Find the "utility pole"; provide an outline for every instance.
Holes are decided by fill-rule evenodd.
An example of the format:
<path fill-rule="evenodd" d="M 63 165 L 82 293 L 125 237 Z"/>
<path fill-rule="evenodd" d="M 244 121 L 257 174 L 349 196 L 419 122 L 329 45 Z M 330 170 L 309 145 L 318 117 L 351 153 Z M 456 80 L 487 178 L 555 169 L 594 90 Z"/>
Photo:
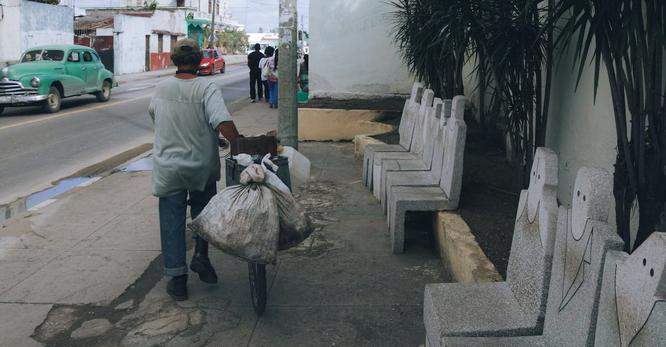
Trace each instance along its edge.
<path fill-rule="evenodd" d="M 297 28 L 297 0 L 280 0 L 279 12 L 279 17 L 280 25 L 279 30 L 280 38 L 279 61 L 279 76 L 278 101 L 279 107 L 278 134 L 281 144 L 298 149 L 298 129 L 297 90 L 296 76 L 297 72 L 297 47 L 298 43 Z"/>
<path fill-rule="evenodd" d="M 211 32 L 211 36 L 209 37 L 209 41 L 208 48 L 214 48 L 215 34 L 215 26 L 216 0 L 212 0 L 212 7 Z"/>

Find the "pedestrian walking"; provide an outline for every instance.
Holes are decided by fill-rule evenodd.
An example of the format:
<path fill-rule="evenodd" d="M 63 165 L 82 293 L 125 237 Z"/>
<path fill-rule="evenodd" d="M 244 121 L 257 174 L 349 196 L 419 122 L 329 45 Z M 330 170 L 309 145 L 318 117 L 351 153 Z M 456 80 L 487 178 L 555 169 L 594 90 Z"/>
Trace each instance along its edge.
<path fill-rule="evenodd" d="M 255 103 L 257 96 L 257 90 L 258 92 L 258 99 L 261 101 L 264 94 L 264 88 L 263 83 L 261 77 L 261 69 L 259 66 L 259 64 L 264 55 L 261 51 L 261 46 L 258 42 L 254 47 L 254 51 L 249 54 L 247 58 L 247 64 L 249 69 L 250 77 L 250 94 L 251 102 Z"/>
<path fill-rule="evenodd" d="M 298 83 L 301 90 L 306 93 L 309 93 L 309 56 L 310 55 L 306 54 L 303 57 L 303 61 L 300 65 L 298 77 Z"/>
<path fill-rule="evenodd" d="M 267 46 L 264 52 L 264 58 L 261 59 L 259 63 L 259 69 L 262 71 L 261 74 L 262 83 L 265 91 L 265 98 L 268 103 L 270 99 L 270 90 L 268 80 L 268 67 L 267 63 L 269 59 L 273 57 L 275 50 L 272 46 Z"/>
<path fill-rule="evenodd" d="M 216 183 L 220 178 L 219 133 L 232 142 L 240 136 L 225 104 L 220 90 L 211 79 L 197 78 L 197 71 L 202 53 L 197 41 L 185 39 L 177 42 L 172 49 L 171 58 L 177 69 L 176 75 L 165 80 L 157 86 L 149 107 L 149 113 L 155 126 L 152 185 L 153 194 L 159 198 L 159 213 L 161 245 L 164 262 L 164 274 L 171 277 L 167 285 L 167 293 L 175 300 L 179 301 L 188 299 L 187 285 L 188 273 L 186 259 L 186 236 L 185 229 L 188 203 L 192 219 L 196 218 L 216 192 Z M 208 243 L 195 235 L 195 251 L 189 268 L 199 275 L 199 279 L 206 283 L 217 283 L 218 279 L 208 257 Z"/>
<path fill-rule="evenodd" d="M 273 57 L 268 59 L 268 74 L 267 78 L 269 86 L 269 98 L 270 96 L 269 105 L 270 108 L 278 108 L 278 84 L 279 76 L 278 72 L 279 60 L 279 49 L 276 49 Z"/>

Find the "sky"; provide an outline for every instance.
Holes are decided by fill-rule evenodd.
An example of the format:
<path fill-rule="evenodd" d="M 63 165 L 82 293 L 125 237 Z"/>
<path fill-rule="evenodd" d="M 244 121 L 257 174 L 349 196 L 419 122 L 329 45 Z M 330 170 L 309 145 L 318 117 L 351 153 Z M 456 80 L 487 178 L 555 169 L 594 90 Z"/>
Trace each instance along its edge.
<path fill-rule="evenodd" d="M 279 11 L 279 0 L 227 0 L 234 20 L 246 25 L 246 32 L 257 32 L 261 26 L 266 33 L 272 29 L 277 29 L 279 25 L 278 21 Z M 309 0 L 297 0 L 298 5 L 299 25 L 299 30 L 302 24 L 307 32 L 309 30 Z M 301 17 L 303 18 L 301 24 Z"/>

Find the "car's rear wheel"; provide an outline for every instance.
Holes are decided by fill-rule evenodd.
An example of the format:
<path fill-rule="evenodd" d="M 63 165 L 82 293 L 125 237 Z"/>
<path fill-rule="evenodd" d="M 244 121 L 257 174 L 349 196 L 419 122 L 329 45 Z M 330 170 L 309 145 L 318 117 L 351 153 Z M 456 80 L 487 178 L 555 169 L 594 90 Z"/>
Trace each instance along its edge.
<path fill-rule="evenodd" d="M 43 108 L 44 111 L 50 113 L 55 113 L 59 111 L 61 107 L 61 94 L 59 89 L 55 86 L 51 86 L 47 95 L 47 99 L 44 101 Z"/>
<path fill-rule="evenodd" d="M 223 64 L 221 70 L 219 71 L 223 74 L 225 73 L 226 65 L 227 64 Z"/>
<path fill-rule="evenodd" d="M 111 95 L 111 83 L 107 80 L 103 82 L 102 89 L 103 90 L 99 91 L 95 94 L 99 102 L 105 102 L 109 100 Z"/>

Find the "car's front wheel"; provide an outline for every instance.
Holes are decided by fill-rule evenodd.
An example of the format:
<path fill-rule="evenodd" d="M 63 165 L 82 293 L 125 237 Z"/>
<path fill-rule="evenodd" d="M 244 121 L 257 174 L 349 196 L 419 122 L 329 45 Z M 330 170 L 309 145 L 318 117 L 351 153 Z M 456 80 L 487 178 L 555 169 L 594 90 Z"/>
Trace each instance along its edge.
<path fill-rule="evenodd" d="M 105 102 L 109 100 L 111 95 L 111 83 L 107 80 L 103 82 L 102 89 L 103 90 L 99 91 L 95 94 L 99 102 Z"/>
<path fill-rule="evenodd" d="M 0 106 L 0 114 L 1 116 L 4 110 L 4 106 Z"/>
<path fill-rule="evenodd" d="M 221 69 L 220 71 L 223 75 L 225 72 L 226 68 L 226 64 L 223 64 Z"/>
<path fill-rule="evenodd" d="M 43 108 L 45 112 L 51 113 L 55 113 L 59 111 L 61 107 L 61 94 L 58 88 L 54 86 L 51 86 L 47 95 L 47 99 L 44 101 Z"/>

